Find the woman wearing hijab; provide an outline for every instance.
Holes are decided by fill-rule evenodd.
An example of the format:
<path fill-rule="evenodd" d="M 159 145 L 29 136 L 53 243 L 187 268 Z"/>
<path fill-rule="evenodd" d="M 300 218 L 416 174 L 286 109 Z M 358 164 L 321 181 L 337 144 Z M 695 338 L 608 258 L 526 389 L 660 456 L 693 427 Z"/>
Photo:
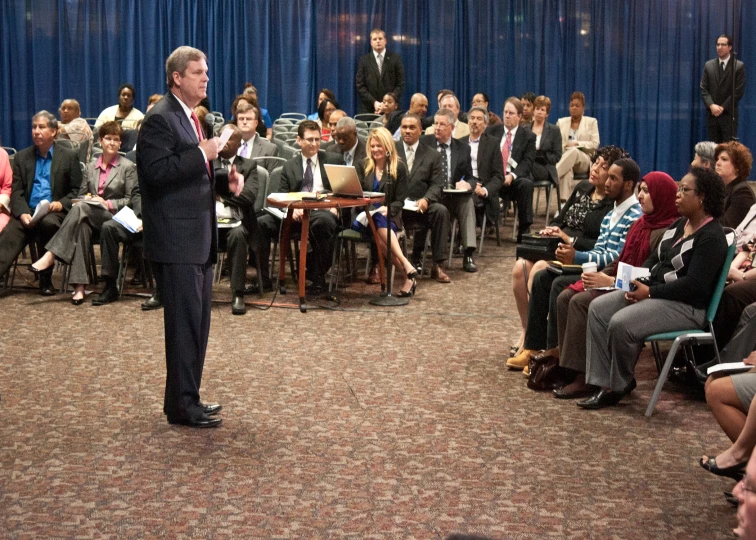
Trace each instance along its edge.
<path fill-rule="evenodd" d="M 630 228 L 626 242 L 618 260 L 598 272 L 584 274 L 582 280 L 566 288 L 557 299 L 558 338 L 562 376 L 561 387 L 554 391 L 555 397 L 565 399 L 585 397 L 596 390 L 585 384 L 587 314 L 590 303 L 599 296 L 607 292 L 606 288 L 613 287 L 617 269 L 620 262 L 639 268 L 657 247 L 665 230 L 679 217 L 675 202 L 677 194 L 677 186 L 672 178 L 664 172 L 651 172 L 643 177 L 639 189 L 638 197 L 643 214 Z"/>

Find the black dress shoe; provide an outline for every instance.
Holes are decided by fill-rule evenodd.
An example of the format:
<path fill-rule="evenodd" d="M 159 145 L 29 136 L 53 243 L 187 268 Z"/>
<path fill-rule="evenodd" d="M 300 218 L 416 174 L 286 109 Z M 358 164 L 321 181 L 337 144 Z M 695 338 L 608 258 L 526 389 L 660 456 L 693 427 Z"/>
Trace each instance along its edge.
<path fill-rule="evenodd" d="M 141 304 L 141 309 L 146 311 L 151 310 L 159 309 L 163 307 L 163 305 L 158 295 L 154 294 L 146 301 Z"/>
<path fill-rule="evenodd" d="M 471 255 L 467 255 L 469 256 L 464 256 L 463 263 L 463 269 L 467 272 L 474 273 L 478 271 L 476 264 L 475 264 Z"/>
<path fill-rule="evenodd" d="M 200 401 L 199 406 L 203 408 L 204 414 L 208 416 L 212 416 L 218 414 L 223 408 L 221 404 L 213 403 L 202 404 Z"/>
<path fill-rule="evenodd" d="M 254 283 L 244 288 L 244 294 L 259 294 L 260 292 L 259 288 L 258 283 Z M 269 292 L 273 290 L 273 283 L 269 280 L 263 280 L 263 292 Z"/>
<path fill-rule="evenodd" d="M 106 285 L 102 292 L 99 295 L 92 299 L 92 306 L 99 306 L 107 304 L 117 300 L 119 295 L 118 290 L 114 285 Z"/>
<path fill-rule="evenodd" d="M 583 401 L 577 402 L 578 406 L 585 409 L 596 410 L 616 405 L 626 394 L 623 392 L 612 391 L 601 389 L 589 398 Z"/>
<path fill-rule="evenodd" d="M 43 296 L 54 296 L 56 293 L 56 291 L 52 284 L 51 280 L 47 279 L 50 281 L 40 280 L 40 294 Z"/>
<path fill-rule="evenodd" d="M 242 315 L 246 314 L 246 307 L 244 301 L 244 297 L 242 294 L 234 293 L 232 303 L 232 315 Z"/>
<path fill-rule="evenodd" d="M 318 295 L 323 293 L 327 291 L 327 286 L 325 282 L 321 281 L 315 281 L 306 287 L 306 292 L 313 295 Z"/>
<path fill-rule="evenodd" d="M 576 399 L 588 397 L 596 393 L 596 387 L 590 385 L 586 385 L 581 388 L 575 387 L 569 388 L 573 385 L 567 385 L 561 388 L 552 391 L 556 399 Z"/>
<path fill-rule="evenodd" d="M 222 422 L 221 418 L 210 416 L 204 413 L 194 418 L 168 418 L 168 423 L 174 425 L 182 425 L 197 428 L 211 428 L 219 426 Z"/>

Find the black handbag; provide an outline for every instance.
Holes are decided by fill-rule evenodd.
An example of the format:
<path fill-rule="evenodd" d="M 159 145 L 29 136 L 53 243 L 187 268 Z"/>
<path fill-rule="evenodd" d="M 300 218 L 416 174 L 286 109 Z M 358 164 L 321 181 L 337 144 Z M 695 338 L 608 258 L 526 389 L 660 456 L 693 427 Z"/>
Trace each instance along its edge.
<path fill-rule="evenodd" d="M 559 237 L 546 236 L 542 236 L 538 234 L 524 234 L 522 237 L 522 243 L 517 245 L 516 252 L 516 258 L 523 258 L 532 262 L 536 262 L 540 260 L 551 260 L 555 259 L 555 252 L 561 240 Z"/>

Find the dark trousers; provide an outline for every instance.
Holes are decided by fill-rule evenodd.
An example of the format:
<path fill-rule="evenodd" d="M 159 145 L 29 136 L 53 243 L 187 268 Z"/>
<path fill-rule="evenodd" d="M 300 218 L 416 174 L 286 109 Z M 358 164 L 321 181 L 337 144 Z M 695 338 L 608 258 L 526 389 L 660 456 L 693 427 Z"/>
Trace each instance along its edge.
<path fill-rule="evenodd" d="M 525 230 L 533 223 L 533 212 L 532 208 L 533 194 L 534 189 L 532 179 L 525 177 L 518 177 L 508 186 L 504 185 L 499 192 L 499 196 L 506 201 L 516 201 L 520 231 Z M 494 204 L 498 205 L 498 200 L 496 200 L 486 204 Z M 498 217 L 498 208 L 496 214 Z"/>
<path fill-rule="evenodd" d="M 308 240 L 312 249 L 307 258 L 307 273 L 310 280 L 315 283 L 321 283 L 325 281 L 325 275 L 331 267 L 336 233 L 338 229 L 339 218 L 328 210 L 315 210 L 310 213 Z M 269 262 L 271 241 L 278 238 L 281 221 L 267 213 L 257 219 L 259 235 L 257 240 L 260 259 L 263 282 L 266 283 L 270 281 L 270 275 Z M 301 231 L 301 223 L 292 221 L 290 231 L 293 236 Z M 280 248 L 287 249 L 286 245 Z"/>
<path fill-rule="evenodd" d="M 425 231 L 430 228 L 433 261 L 438 264 L 442 263 L 446 259 L 448 242 L 450 231 L 450 216 L 449 211 L 442 203 L 430 203 L 425 213 L 402 211 L 402 221 L 406 229 L 415 229 L 411 260 L 415 263 L 419 261 L 425 245 Z"/>
<path fill-rule="evenodd" d="M 104 223 L 100 231 L 100 244 L 102 264 L 101 274 L 105 277 L 116 279 L 118 275 L 119 248 L 121 243 L 127 244 L 132 242 L 137 235 L 129 231 L 115 220 L 109 220 Z"/>
<path fill-rule="evenodd" d="M 713 324 L 717 344 L 720 349 L 730 341 L 737 323 L 745 308 L 756 301 L 756 280 L 750 280 L 746 281 L 741 281 L 729 284 L 724 289 Z"/>
<path fill-rule="evenodd" d="M 569 285 L 579 280 L 581 275 L 560 276 L 548 270 L 543 270 L 535 273 L 528 308 L 528 323 L 524 345 L 524 348 L 534 350 L 555 348 L 558 344 L 557 301 L 559 294 Z"/>
<path fill-rule="evenodd" d="M 200 399 L 200 388 L 210 326 L 212 291 L 212 264 L 174 264 L 151 262 L 164 308 L 166 364 L 167 369 L 164 402 L 164 413 L 171 419 L 190 419 L 199 417 L 203 411 L 199 405 Z"/>
<path fill-rule="evenodd" d="M 228 229 L 218 229 L 219 241 L 222 245 L 225 241 L 226 251 L 226 259 L 228 263 L 230 278 L 230 284 L 232 291 L 242 294 L 245 288 L 246 275 L 249 247 L 249 235 L 244 224 L 234 228 Z"/>
<path fill-rule="evenodd" d="M 46 216 L 34 227 L 28 229 L 23 227 L 20 220 L 12 217 L 7 225 L 0 233 L 0 276 L 4 275 L 27 244 L 35 241 L 39 257 L 45 253 L 44 247 L 56 233 L 60 227 L 66 214 L 62 213 L 51 213 Z"/>
<path fill-rule="evenodd" d="M 719 117 L 715 117 L 709 113 L 707 115 L 707 128 L 709 140 L 718 143 L 726 142 L 737 136 L 738 122 L 737 115 L 733 123 L 730 111 L 724 111 Z"/>

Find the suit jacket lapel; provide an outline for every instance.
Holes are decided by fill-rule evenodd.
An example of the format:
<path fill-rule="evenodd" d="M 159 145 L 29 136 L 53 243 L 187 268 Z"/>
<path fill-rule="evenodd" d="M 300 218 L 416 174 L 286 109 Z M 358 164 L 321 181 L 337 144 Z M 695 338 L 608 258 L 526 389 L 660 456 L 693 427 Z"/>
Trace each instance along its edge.
<path fill-rule="evenodd" d="M 51 192 L 54 198 L 55 179 L 57 176 L 57 172 L 60 166 L 60 162 L 59 149 L 55 149 L 53 152 L 53 156 L 50 171 L 50 186 Z"/>
<path fill-rule="evenodd" d="M 172 102 L 174 113 L 178 119 L 179 123 L 185 131 L 185 137 L 188 137 L 192 142 L 199 143 L 199 141 L 194 129 L 191 125 L 190 121 L 185 112 L 181 104 L 175 96 L 169 91 L 167 98 L 173 100 Z"/>
<path fill-rule="evenodd" d="M 109 172 L 104 186 L 103 187 L 103 194 L 106 188 L 116 179 L 116 177 L 120 175 L 121 167 L 121 161 L 119 157 L 118 162 L 113 166 Z"/>
<path fill-rule="evenodd" d="M 449 145 L 450 157 L 450 176 L 452 180 L 454 179 L 456 170 L 457 163 L 458 159 L 457 152 L 454 151 L 455 143 L 459 142 L 452 138 Z"/>

